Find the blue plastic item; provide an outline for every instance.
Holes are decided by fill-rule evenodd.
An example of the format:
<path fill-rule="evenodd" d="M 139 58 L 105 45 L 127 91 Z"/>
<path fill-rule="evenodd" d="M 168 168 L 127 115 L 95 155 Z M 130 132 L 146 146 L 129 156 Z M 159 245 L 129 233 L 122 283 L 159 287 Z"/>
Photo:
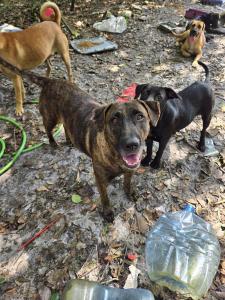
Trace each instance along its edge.
<path fill-rule="evenodd" d="M 76 279 L 69 281 L 64 291 L 63 295 L 62 300 L 154 300 L 154 296 L 150 291 L 143 289 L 137 288 L 139 289 L 122 289 L 109 287 L 101 285 L 95 282 L 84 280 Z"/>
<path fill-rule="evenodd" d="M 198 299 L 206 294 L 210 286 L 217 271 L 220 259 L 220 248 L 219 243 L 213 232 L 211 225 L 196 215 L 194 207 L 188 204 L 183 210 L 176 212 L 168 213 L 160 217 L 148 235 L 146 245 L 146 263 L 150 279 L 160 285 L 165 286 L 174 291 L 178 292 L 194 299 Z"/>

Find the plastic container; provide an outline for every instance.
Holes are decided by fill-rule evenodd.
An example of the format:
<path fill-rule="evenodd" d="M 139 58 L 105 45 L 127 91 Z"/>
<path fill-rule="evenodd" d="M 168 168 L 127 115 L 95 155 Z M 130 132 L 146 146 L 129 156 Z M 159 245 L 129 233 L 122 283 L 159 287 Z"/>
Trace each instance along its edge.
<path fill-rule="evenodd" d="M 160 217 L 153 228 L 148 235 L 146 245 L 146 263 L 150 279 L 160 285 L 165 286 L 172 290 L 193 298 L 198 299 L 205 295 L 209 288 L 217 271 L 220 259 L 220 248 L 219 243 L 213 232 L 211 225 L 199 217 L 195 214 L 193 206 L 187 205 L 184 210 L 177 212 L 169 213 Z"/>
<path fill-rule="evenodd" d="M 108 19 L 101 21 L 103 22 L 98 22 L 93 25 L 94 29 L 99 30 L 97 31 L 102 31 L 114 33 L 120 33 L 124 32 L 127 28 L 127 26 L 126 19 L 122 16 L 116 17 L 112 15 Z"/>
<path fill-rule="evenodd" d="M 95 282 L 84 280 L 79 280 L 75 279 L 70 281 L 69 281 L 64 291 L 63 295 L 62 300 L 154 300 L 154 296 L 150 291 L 143 289 L 122 289 L 109 287 L 101 285 Z"/>

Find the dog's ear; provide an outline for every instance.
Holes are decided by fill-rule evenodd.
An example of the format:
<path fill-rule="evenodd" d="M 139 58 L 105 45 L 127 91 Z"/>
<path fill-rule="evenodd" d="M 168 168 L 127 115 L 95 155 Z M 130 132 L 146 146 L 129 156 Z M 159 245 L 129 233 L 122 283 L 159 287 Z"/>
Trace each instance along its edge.
<path fill-rule="evenodd" d="M 205 31 L 205 22 L 203 22 L 202 31 Z"/>
<path fill-rule="evenodd" d="M 160 103 L 157 101 L 149 101 L 143 102 L 145 101 L 138 100 L 139 103 L 142 104 L 148 113 L 150 120 L 151 125 L 155 127 L 157 124 L 159 120 L 161 112 L 160 107 Z"/>
<path fill-rule="evenodd" d="M 144 89 L 147 88 L 148 84 L 139 84 L 141 85 L 137 85 L 135 93 L 135 95 L 134 99 L 140 99 L 140 95 L 141 96 L 143 95 L 141 95 Z M 145 99 L 141 99 L 142 100 L 147 100 Z"/>
<path fill-rule="evenodd" d="M 167 88 L 166 86 L 165 90 L 167 98 L 168 99 L 176 98 L 180 98 L 180 96 L 171 88 Z"/>
<path fill-rule="evenodd" d="M 104 105 L 96 109 L 94 115 L 93 119 L 94 119 L 100 131 L 104 128 L 104 127 L 106 116 L 108 112 L 113 104 L 111 103 L 112 104 Z"/>

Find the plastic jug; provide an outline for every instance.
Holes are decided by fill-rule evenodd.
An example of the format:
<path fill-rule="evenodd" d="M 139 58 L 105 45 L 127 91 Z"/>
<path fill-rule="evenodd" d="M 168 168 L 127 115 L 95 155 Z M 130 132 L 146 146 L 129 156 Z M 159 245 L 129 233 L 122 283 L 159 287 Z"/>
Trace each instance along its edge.
<path fill-rule="evenodd" d="M 188 204 L 183 210 L 166 214 L 160 217 L 148 235 L 146 245 L 146 263 L 150 279 L 160 285 L 165 286 L 174 291 L 179 292 L 194 299 L 198 299 L 205 295 L 210 286 L 217 271 L 220 259 L 220 248 L 219 243 L 213 232 L 211 225 L 196 215 L 194 207 Z"/>
<path fill-rule="evenodd" d="M 101 285 L 95 282 L 84 280 L 76 279 L 69 281 L 64 291 L 62 299 L 65 300 L 154 300 L 154 296 L 150 291 L 143 289 L 138 288 L 136 289 L 122 289 L 109 287 Z"/>

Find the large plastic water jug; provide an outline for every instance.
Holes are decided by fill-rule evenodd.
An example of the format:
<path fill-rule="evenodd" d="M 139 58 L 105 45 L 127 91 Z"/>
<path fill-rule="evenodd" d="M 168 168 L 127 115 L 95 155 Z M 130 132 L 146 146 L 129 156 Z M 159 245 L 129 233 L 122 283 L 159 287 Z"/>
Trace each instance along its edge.
<path fill-rule="evenodd" d="M 146 247 L 146 263 L 149 276 L 151 280 L 174 291 L 179 292 L 194 299 L 198 299 L 206 294 L 210 286 L 217 271 L 220 259 L 220 248 L 218 240 L 214 234 L 211 225 L 195 214 L 194 207 L 188 204 L 183 210 L 166 214 L 161 216 L 149 233 L 147 238 Z"/>

